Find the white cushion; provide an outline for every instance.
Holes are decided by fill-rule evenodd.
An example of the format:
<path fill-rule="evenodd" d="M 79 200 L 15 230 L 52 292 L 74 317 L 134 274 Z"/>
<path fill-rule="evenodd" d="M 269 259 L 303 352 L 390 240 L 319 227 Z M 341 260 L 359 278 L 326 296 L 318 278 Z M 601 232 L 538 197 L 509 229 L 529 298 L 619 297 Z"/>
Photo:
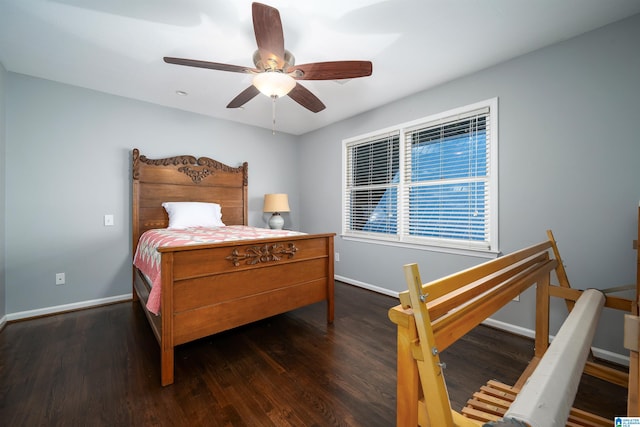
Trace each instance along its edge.
<path fill-rule="evenodd" d="M 193 202 L 166 202 L 162 204 L 168 214 L 169 218 L 169 229 L 182 229 L 190 227 L 217 227 L 226 225 L 221 221 L 221 209 L 220 205 L 215 203 Z"/>

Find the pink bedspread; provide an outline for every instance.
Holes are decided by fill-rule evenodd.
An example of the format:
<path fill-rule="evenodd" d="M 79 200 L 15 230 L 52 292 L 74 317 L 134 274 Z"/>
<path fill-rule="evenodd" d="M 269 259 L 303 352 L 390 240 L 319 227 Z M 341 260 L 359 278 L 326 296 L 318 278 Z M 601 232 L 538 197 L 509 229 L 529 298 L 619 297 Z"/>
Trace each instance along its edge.
<path fill-rule="evenodd" d="M 156 249 L 164 247 L 217 243 L 229 241 L 281 237 L 300 235 L 305 233 L 287 230 L 276 230 L 245 226 L 224 226 L 226 227 L 206 228 L 200 227 L 176 230 L 168 229 L 155 229 L 147 231 L 140 237 L 133 264 L 151 280 L 152 288 L 147 303 L 148 310 L 156 315 L 160 312 L 161 290 L 160 252 Z"/>

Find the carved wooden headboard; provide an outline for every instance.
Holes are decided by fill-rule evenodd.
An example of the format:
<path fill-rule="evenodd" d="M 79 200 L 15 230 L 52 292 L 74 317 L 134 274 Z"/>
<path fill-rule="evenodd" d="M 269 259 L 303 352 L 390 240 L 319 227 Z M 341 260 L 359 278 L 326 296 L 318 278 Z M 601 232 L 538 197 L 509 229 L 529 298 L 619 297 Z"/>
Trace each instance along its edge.
<path fill-rule="evenodd" d="M 140 153 L 138 149 L 134 149 L 132 153 L 133 166 L 132 173 L 132 194 L 133 252 L 135 253 L 139 237 L 144 231 L 154 228 L 164 228 L 168 226 L 168 217 L 161 203 L 171 201 L 187 201 L 212 202 L 220 204 L 222 208 L 222 220 L 227 225 L 246 225 L 248 216 L 248 198 L 247 194 L 248 176 L 248 166 L 246 162 L 235 168 L 206 157 L 198 158 L 188 155 L 159 159 L 150 159 Z"/>

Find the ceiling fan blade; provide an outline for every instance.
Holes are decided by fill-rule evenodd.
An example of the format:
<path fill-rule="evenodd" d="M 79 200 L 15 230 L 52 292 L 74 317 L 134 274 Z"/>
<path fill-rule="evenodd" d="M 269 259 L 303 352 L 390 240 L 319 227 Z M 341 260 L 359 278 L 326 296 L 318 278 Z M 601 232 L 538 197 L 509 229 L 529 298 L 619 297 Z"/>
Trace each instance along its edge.
<path fill-rule="evenodd" d="M 298 103 L 312 112 L 316 113 L 325 109 L 326 108 L 322 101 L 307 89 L 298 82 L 295 87 L 289 92 L 288 96 Z"/>
<path fill-rule="evenodd" d="M 322 62 L 297 65 L 287 68 L 287 73 L 291 74 L 294 78 L 302 80 L 335 80 L 346 79 L 370 76 L 372 73 L 372 63 L 369 61 L 335 61 L 331 62 Z"/>
<path fill-rule="evenodd" d="M 204 68 L 216 70 L 233 72 L 244 73 L 256 73 L 260 71 L 250 67 L 241 66 L 219 63 L 189 59 L 170 57 L 164 57 L 164 62 L 174 64 L 188 66 L 200 68 Z"/>
<path fill-rule="evenodd" d="M 227 108 L 238 108 L 244 105 L 244 104 L 252 99 L 260 93 L 259 91 L 255 86 L 251 85 L 232 100 L 227 106 Z"/>
<path fill-rule="evenodd" d="M 262 63 L 266 66 L 271 66 L 277 69 L 282 69 L 285 63 L 285 54 L 283 29 L 279 11 L 272 7 L 259 3 L 253 2 L 252 7 L 253 23 L 256 40 Z"/>

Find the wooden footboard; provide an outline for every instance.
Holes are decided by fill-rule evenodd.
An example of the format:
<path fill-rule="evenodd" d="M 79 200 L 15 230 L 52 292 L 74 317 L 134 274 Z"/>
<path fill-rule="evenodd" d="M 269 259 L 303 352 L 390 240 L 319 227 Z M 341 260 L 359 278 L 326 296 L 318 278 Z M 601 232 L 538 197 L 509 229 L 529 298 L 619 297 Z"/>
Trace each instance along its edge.
<path fill-rule="evenodd" d="M 327 322 L 333 322 L 334 310 L 333 234 L 316 234 L 275 239 L 168 248 L 161 248 L 162 276 L 161 316 L 156 316 L 145 310 L 161 347 L 162 385 L 173 383 L 173 354 L 175 346 L 314 303 L 327 301 Z M 135 285 L 136 292 L 143 303 L 148 299 L 148 289 L 139 273 Z"/>

